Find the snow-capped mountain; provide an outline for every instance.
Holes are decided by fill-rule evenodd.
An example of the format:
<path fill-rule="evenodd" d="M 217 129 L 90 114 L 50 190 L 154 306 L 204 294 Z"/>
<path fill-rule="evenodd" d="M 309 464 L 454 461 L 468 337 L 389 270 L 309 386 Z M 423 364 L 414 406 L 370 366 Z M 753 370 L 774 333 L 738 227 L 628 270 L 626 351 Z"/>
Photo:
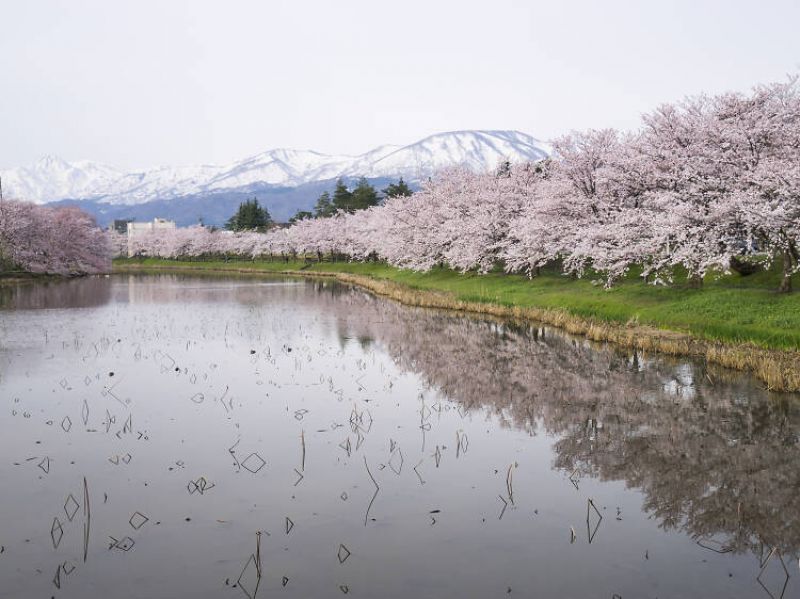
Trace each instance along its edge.
<path fill-rule="evenodd" d="M 389 177 L 402 175 L 405 179 L 413 181 L 423 179 L 441 168 L 457 165 L 463 165 L 477 172 L 484 171 L 497 167 L 500 162 L 507 160 L 514 162 L 537 161 L 550 154 L 549 146 L 526 134 L 515 131 L 462 131 L 432 135 L 414 144 L 397 148 L 368 163 L 355 164 L 347 175 L 373 177 Z"/>
<path fill-rule="evenodd" d="M 540 160 L 549 154 L 549 147 L 531 136 L 517 131 L 460 131 L 432 135 L 408 146 L 384 145 L 358 156 L 322 154 L 318 152 L 286 149 L 275 149 L 226 165 L 208 165 L 177 167 L 161 167 L 138 172 L 125 172 L 106 165 L 85 161 L 70 163 L 53 156 L 44 157 L 32 166 L 0 171 L 5 196 L 42 203 L 68 199 L 127 205 L 237 191 L 245 192 L 251 189 L 269 187 L 291 188 L 341 177 L 365 177 L 376 179 L 403 177 L 410 182 L 418 181 L 447 166 L 464 165 L 477 171 L 493 168 L 506 159 L 515 162 Z"/>
<path fill-rule="evenodd" d="M 5 196 L 41 203 L 64 198 L 79 198 L 92 196 L 98 189 L 107 188 L 125 174 L 112 167 L 88 161 L 69 163 L 55 156 L 48 155 L 41 158 L 32 166 L 0 171 Z"/>

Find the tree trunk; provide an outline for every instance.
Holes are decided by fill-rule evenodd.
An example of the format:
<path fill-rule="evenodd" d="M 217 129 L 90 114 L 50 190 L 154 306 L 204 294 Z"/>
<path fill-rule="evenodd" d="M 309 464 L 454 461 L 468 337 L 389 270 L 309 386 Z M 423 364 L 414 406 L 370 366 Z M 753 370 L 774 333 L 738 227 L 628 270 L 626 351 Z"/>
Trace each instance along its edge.
<path fill-rule="evenodd" d="M 781 282 L 778 291 L 780 293 L 790 293 L 792 290 L 792 282 L 791 278 L 793 270 L 794 257 L 791 248 L 787 247 L 783 253 L 783 269 Z"/>

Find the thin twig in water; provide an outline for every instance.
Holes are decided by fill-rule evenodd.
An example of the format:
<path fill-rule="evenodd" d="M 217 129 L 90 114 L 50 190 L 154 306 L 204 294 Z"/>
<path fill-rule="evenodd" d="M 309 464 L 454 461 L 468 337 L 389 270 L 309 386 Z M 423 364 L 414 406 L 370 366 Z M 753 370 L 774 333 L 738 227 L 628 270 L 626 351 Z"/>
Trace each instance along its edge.
<path fill-rule="evenodd" d="M 257 577 L 260 579 L 262 575 L 261 546 L 261 532 L 257 530 L 256 535 L 257 539 L 256 552 L 256 563 Z"/>
<path fill-rule="evenodd" d="M 413 468 L 419 480 L 421 485 L 422 485 L 426 484 L 417 468 L 423 463 L 423 459 L 420 459 L 419 463 Z"/>
<path fill-rule="evenodd" d="M 587 498 L 587 514 L 586 519 L 588 541 L 591 545 L 602 521 L 603 517 L 591 498 Z M 592 508 L 598 517 L 597 523 L 592 530 L 590 522 L 590 517 Z"/>
<path fill-rule="evenodd" d="M 302 430 L 301 433 L 302 456 L 301 463 L 301 471 L 304 471 L 304 468 L 306 456 L 306 447 L 304 434 L 304 430 Z"/>
<path fill-rule="evenodd" d="M 514 505 L 513 484 L 513 464 L 508 466 L 506 481 L 508 497 L 513 506 Z"/>
<path fill-rule="evenodd" d="M 380 487 L 371 472 L 368 466 L 366 456 L 364 456 L 364 461 L 367 472 L 373 483 L 379 491 Z"/>
<path fill-rule="evenodd" d="M 498 495 L 499 499 L 503 502 L 503 507 L 499 515 L 498 519 L 501 520 L 508 506 L 508 502 L 506 500 L 502 495 Z"/>
<path fill-rule="evenodd" d="M 84 494 L 84 514 L 85 518 L 84 527 L 84 553 L 83 557 L 84 563 L 87 561 L 91 519 L 91 510 L 89 498 L 88 485 L 86 478 L 83 478 Z"/>
<path fill-rule="evenodd" d="M 372 474 L 368 466 L 366 456 L 363 456 L 366 470 L 375 487 L 375 492 L 372 497 L 368 505 L 367 509 L 365 513 L 364 524 L 366 526 L 369 518 L 369 514 L 372 506 L 380 491 L 380 487 L 375 479 Z"/>

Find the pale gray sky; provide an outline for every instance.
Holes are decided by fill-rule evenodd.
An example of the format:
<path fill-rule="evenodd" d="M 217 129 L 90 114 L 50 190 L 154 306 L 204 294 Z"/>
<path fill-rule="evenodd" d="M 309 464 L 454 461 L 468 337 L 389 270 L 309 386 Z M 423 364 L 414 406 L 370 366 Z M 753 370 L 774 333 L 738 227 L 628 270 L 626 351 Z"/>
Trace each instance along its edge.
<path fill-rule="evenodd" d="M 279 146 L 335 153 L 360 153 L 382 143 L 408 143 L 435 132 L 463 129 L 520 129 L 544 140 L 577 127 L 636 127 L 639 115 L 660 103 L 703 91 L 745 90 L 756 83 L 777 80 L 800 69 L 800 4 L 797 0 L 573 1 L 458 0 L 218 1 L 0 0 L 0 167 L 24 166 L 44 154 L 56 154 L 68 160 L 89 159 L 129 168 L 166 164 L 223 163 Z"/>

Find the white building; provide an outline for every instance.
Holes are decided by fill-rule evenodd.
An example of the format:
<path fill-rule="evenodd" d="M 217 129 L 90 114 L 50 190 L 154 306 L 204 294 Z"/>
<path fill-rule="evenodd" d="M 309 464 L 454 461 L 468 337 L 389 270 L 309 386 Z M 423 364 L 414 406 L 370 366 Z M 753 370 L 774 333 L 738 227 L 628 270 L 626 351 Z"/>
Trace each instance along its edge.
<path fill-rule="evenodd" d="M 152 222 L 127 222 L 128 252 L 129 257 L 133 255 L 131 244 L 131 240 L 135 237 L 146 233 L 158 230 L 172 230 L 177 229 L 176 222 L 160 218 L 155 218 Z"/>

